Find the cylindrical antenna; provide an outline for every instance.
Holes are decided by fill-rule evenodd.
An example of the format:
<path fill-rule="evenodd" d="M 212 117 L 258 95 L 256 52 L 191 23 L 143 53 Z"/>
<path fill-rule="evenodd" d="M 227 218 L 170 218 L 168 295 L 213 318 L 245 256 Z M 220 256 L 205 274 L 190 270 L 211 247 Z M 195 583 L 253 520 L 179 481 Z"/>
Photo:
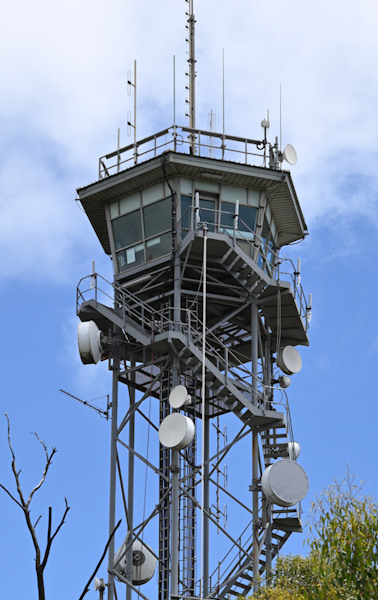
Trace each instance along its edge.
<path fill-rule="evenodd" d="M 118 128 L 117 143 L 117 172 L 119 172 L 120 168 L 120 128 Z"/>
<path fill-rule="evenodd" d="M 92 260 L 92 274 L 90 286 L 91 289 L 94 289 L 96 284 L 96 275 L 95 260 Z"/>
<path fill-rule="evenodd" d="M 282 85 L 280 82 L 280 93 L 279 97 L 280 107 L 280 153 L 282 150 Z"/>
<path fill-rule="evenodd" d="M 195 64 L 196 63 L 195 56 L 195 20 L 193 10 L 193 0 L 188 0 L 189 5 L 188 18 L 188 23 L 189 35 L 188 39 L 189 43 L 189 56 L 188 60 L 189 68 L 189 127 L 194 130 L 196 126 L 195 103 L 195 79 L 196 75 Z M 193 133 L 190 137 L 191 139 L 191 150 L 192 154 L 195 154 L 195 137 Z"/>
<path fill-rule="evenodd" d="M 134 89 L 134 121 L 132 124 L 129 117 L 129 112 L 128 115 L 128 119 L 127 123 L 129 132 L 129 127 L 133 127 L 134 131 L 134 163 L 137 164 L 137 95 L 136 91 L 137 87 L 137 63 L 134 59 L 134 82 L 131 81 L 131 75 L 128 71 L 128 82 L 127 80 L 128 88 L 128 92 L 129 94 L 132 86 Z"/>
<path fill-rule="evenodd" d="M 223 73 L 222 78 L 222 105 L 222 109 L 223 119 L 222 117 L 223 123 L 223 137 L 225 134 L 225 58 L 224 47 L 223 49 L 223 65 L 222 69 Z"/>
<path fill-rule="evenodd" d="M 137 130 L 137 62 L 138 61 L 134 60 L 134 142 L 135 154 L 136 152 Z"/>
<path fill-rule="evenodd" d="M 297 261 L 297 265 L 296 278 L 296 282 L 297 286 L 299 286 L 301 282 L 301 260 L 298 256 Z"/>
<path fill-rule="evenodd" d="M 197 228 L 199 225 L 200 220 L 199 205 L 199 192 L 196 192 L 195 195 L 195 227 Z"/>
<path fill-rule="evenodd" d="M 176 74 L 175 59 L 175 55 L 173 55 L 173 125 L 176 125 Z"/>

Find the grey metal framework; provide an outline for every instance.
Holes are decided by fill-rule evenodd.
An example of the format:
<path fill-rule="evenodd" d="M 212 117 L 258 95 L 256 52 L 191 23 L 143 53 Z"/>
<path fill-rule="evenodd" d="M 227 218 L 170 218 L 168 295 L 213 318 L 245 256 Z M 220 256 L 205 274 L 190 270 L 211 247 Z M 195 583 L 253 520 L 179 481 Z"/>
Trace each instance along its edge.
<path fill-rule="evenodd" d="M 124 530 L 119 544 L 110 544 L 109 559 L 108 599 L 119 598 L 126 583 L 127 596 L 164 600 L 183 598 L 235 598 L 255 589 L 292 532 L 301 531 L 300 505 L 285 509 L 270 503 L 261 490 L 261 472 L 272 462 L 288 456 L 288 441 L 293 440 L 288 397 L 277 384 L 276 353 L 285 345 L 307 345 L 309 306 L 292 262 L 280 258 L 281 246 L 303 239 L 308 232 L 289 172 L 281 170 L 275 146 L 269 148 L 266 140 L 255 141 L 176 126 L 100 159 L 100 181 L 78 190 L 79 199 L 106 253 L 113 257 L 114 281 L 108 282 L 95 272 L 81 280 L 77 289 L 77 313 L 82 321 L 94 320 L 103 333 L 103 349 L 113 375 L 110 505 L 109 532 L 124 512 Z M 196 424 L 196 437 L 185 450 L 169 450 L 158 443 L 158 427 L 172 410 L 167 399 L 171 388 L 179 384 L 185 385 L 193 400 L 184 411 Z M 144 586 L 132 581 L 132 541 L 144 540 L 158 559 L 157 577 Z M 115 550 L 126 539 L 127 574 L 120 575 L 114 562 Z M 205 375 L 205 421 L 202 425 L 203 371 Z"/>

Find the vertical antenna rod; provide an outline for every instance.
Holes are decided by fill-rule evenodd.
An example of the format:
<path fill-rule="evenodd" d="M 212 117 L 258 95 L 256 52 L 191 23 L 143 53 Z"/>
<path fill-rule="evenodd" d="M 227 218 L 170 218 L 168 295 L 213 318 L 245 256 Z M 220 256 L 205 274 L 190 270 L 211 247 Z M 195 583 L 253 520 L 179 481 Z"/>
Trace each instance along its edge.
<path fill-rule="evenodd" d="M 225 134 L 225 58 L 224 47 L 223 50 L 222 71 L 222 127 L 223 137 Z"/>
<path fill-rule="evenodd" d="M 189 46 L 189 56 L 188 60 L 189 68 L 189 128 L 195 129 L 196 125 L 195 114 L 195 79 L 196 75 L 195 66 L 196 61 L 195 58 L 195 20 L 193 10 L 193 0 L 187 0 L 189 5 L 188 18 L 188 26 L 189 34 L 188 38 Z M 195 154 L 194 133 L 191 137 L 191 143 L 192 153 Z"/>
<path fill-rule="evenodd" d="M 173 125 L 176 125 L 176 73 L 175 54 L 173 57 Z"/>
<path fill-rule="evenodd" d="M 280 82 L 280 91 L 279 98 L 280 112 L 279 110 L 280 116 L 280 144 L 279 148 L 281 152 L 282 150 L 282 85 Z"/>
<path fill-rule="evenodd" d="M 131 94 L 131 88 L 134 87 L 134 123 L 131 123 L 130 118 L 128 113 L 128 119 L 127 123 L 128 127 L 133 127 L 134 131 L 134 163 L 137 164 L 137 63 L 134 59 L 134 82 L 131 81 L 131 74 L 132 73 L 128 72 L 128 79 L 127 83 L 128 87 L 128 93 Z"/>

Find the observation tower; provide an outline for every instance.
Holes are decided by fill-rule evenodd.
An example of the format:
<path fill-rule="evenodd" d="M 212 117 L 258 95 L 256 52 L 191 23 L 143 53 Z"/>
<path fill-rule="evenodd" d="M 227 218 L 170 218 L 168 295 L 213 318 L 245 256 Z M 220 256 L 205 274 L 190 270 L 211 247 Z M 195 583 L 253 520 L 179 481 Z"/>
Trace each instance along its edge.
<path fill-rule="evenodd" d="M 301 531 L 301 501 L 309 488 L 306 474 L 298 462 L 299 446 L 293 437 L 287 392 L 291 377 L 300 371 L 301 359 L 296 346 L 307 345 L 311 300 L 306 298 L 301 285 L 299 267 L 280 257 L 282 247 L 304 239 L 308 231 L 290 173 L 283 168 L 284 162 L 295 163 L 295 150 L 289 145 L 281 152 L 277 140 L 268 142 L 269 122 L 263 119 L 261 139 L 250 139 L 197 129 L 195 121 L 195 73 L 193 4 L 189 1 L 189 127 L 172 126 L 99 158 L 98 181 L 76 191 L 105 253 L 111 257 L 115 279 L 110 283 L 94 271 L 77 285 L 77 302 L 79 350 L 84 364 L 107 360 L 112 376 L 109 534 L 120 517 L 123 523 L 110 543 L 107 579 L 95 587 L 110 600 L 123 597 L 165 600 L 236 598 L 256 590 L 291 533 Z"/>

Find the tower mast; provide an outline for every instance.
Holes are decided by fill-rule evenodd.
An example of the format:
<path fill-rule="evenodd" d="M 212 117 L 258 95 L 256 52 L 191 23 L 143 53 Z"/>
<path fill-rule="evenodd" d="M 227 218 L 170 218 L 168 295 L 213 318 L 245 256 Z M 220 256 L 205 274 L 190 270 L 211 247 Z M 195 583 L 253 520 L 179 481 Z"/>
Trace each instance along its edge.
<path fill-rule="evenodd" d="M 114 280 L 109 283 L 94 272 L 81 280 L 77 289 L 77 313 L 79 317 L 79 350 L 84 365 L 108 359 L 113 381 L 109 510 L 109 532 L 121 513 L 124 525 L 122 537 L 110 544 L 108 566 L 108 600 L 119 597 L 117 589 L 126 586 L 126 600 L 225 600 L 257 592 L 262 573 L 269 574 L 273 560 L 292 533 L 301 531 L 301 502 L 308 490 L 308 477 L 297 461 L 300 446 L 294 441 L 286 390 L 303 363 L 295 346 L 308 345 L 311 299 L 306 300 L 296 266 L 279 255 L 282 246 L 303 240 L 308 231 L 289 171 L 282 170 L 282 160 L 295 165 L 296 153 L 289 144 L 282 150 L 267 141 L 268 120 L 263 120 L 263 140 L 227 135 L 223 132 L 196 130 L 195 95 L 195 21 L 192 0 L 188 0 L 189 58 L 189 127 L 173 126 L 99 158 L 99 181 L 78 189 L 79 198 L 105 252 L 112 257 Z M 231 486 L 219 477 L 225 458 L 233 471 Z M 219 448 L 220 421 L 231 433 L 231 440 Z M 220 509 L 220 497 L 231 509 Z M 269 168 L 264 162 L 269 152 Z"/>
<path fill-rule="evenodd" d="M 188 14 L 188 30 L 189 56 L 188 60 L 189 68 L 189 127 L 194 130 L 196 126 L 196 105 L 195 86 L 196 70 L 195 47 L 195 19 L 193 9 L 193 4 L 194 0 L 187 0 L 189 5 Z M 190 140 L 192 141 L 191 148 L 192 154 L 195 154 L 195 137 L 193 133 Z"/>

